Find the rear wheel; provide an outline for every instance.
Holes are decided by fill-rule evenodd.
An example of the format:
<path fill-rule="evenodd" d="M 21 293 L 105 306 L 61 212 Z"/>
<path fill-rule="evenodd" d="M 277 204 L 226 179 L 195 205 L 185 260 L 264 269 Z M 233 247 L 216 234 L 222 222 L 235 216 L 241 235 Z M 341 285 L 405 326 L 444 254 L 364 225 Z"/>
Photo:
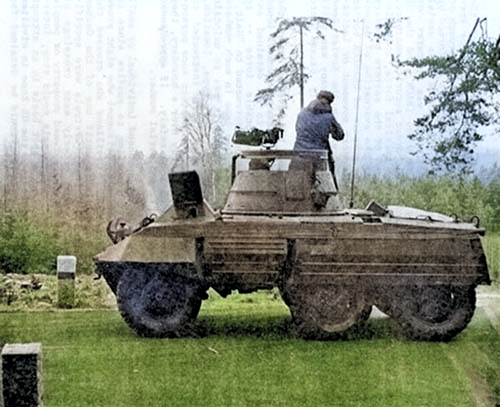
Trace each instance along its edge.
<path fill-rule="evenodd" d="M 407 337 L 411 339 L 429 341 L 449 341 L 465 328 L 472 318 L 475 308 L 475 286 L 454 286 L 440 285 L 438 286 L 420 286 L 404 288 L 404 295 L 399 298 L 399 303 L 392 305 L 389 313 L 402 327 Z"/>
<path fill-rule="evenodd" d="M 293 320 L 294 328 L 299 336 L 309 339 L 327 339 L 337 333 L 342 332 L 359 323 L 366 321 L 371 309 L 365 302 L 363 293 L 355 288 L 347 285 L 337 284 L 338 285 L 316 286 L 289 285 L 286 289 L 286 295 Z"/>
<path fill-rule="evenodd" d="M 144 264 L 144 267 L 135 267 L 127 269 L 120 279 L 117 289 L 117 299 L 119 310 L 126 323 L 140 335 L 147 337 L 163 337 L 182 336 L 189 332 L 191 324 L 197 317 L 201 304 L 204 291 L 198 281 L 186 275 L 186 265 L 180 264 Z"/>

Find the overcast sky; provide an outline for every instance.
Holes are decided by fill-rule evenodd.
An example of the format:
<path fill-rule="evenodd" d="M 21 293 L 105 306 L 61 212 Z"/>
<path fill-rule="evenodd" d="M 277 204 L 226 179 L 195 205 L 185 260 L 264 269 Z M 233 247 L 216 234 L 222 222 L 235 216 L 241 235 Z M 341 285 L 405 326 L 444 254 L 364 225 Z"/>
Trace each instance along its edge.
<path fill-rule="evenodd" d="M 391 53 L 406 58 L 451 53 L 465 43 L 477 17 L 487 17 L 488 21 L 483 27 L 495 39 L 500 33 L 500 2 L 492 0 L 340 0 L 291 1 L 287 0 L 202 0 L 192 1 L 170 0 L 0 0 L 0 86 L 3 96 L 0 102 L 0 146 L 9 151 L 15 133 L 22 151 L 39 151 L 40 142 L 44 142 L 48 151 L 56 153 L 78 146 L 92 152 L 174 151 L 178 137 L 178 128 L 187 104 L 202 90 L 210 95 L 229 139 L 234 126 L 269 128 L 277 108 L 262 107 L 253 101 L 256 92 L 265 85 L 264 78 L 274 68 L 267 52 L 271 43 L 268 35 L 276 28 L 278 18 L 298 16 L 322 16 L 331 18 L 342 33 L 325 30 L 326 40 L 306 40 L 306 68 L 312 76 L 306 87 L 306 103 L 321 89 L 332 90 L 336 94 L 335 114 L 348 135 L 342 143 L 335 143 L 337 161 L 350 162 L 356 125 L 357 82 L 362 38 L 363 42 L 358 132 L 360 165 L 370 170 L 377 162 L 392 162 L 394 166 L 420 168 L 419 162 L 408 154 L 416 147 L 405 137 L 412 131 L 412 121 L 425 111 L 423 96 L 435 83 L 420 83 L 396 70 L 390 63 Z M 295 136 L 293 127 L 299 109 L 297 96 L 289 105 L 285 119 L 285 138 L 278 147 L 291 147 Z M 376 25 L 389 19 L 407 17 L 395 26 L 391 42 L 377 43 L 372 38 Z M 490 136 L 479 149 L 490 162 L 500 155 L 497 133 L 496 141 Z"/>

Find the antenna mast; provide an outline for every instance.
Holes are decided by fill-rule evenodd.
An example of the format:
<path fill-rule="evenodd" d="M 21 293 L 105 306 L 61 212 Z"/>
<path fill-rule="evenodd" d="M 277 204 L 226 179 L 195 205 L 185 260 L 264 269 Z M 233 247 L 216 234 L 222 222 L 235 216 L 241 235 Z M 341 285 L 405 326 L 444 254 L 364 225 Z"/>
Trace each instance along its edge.
<path fill-rule="evenodd" d="M 364 20 L 362 20 L 362 29 L 360 50 L 359 61 L 357 91 L 356 113 L 355 120 L 354 145 L 353 148 L 353 158 L 351 180 L 351 194 L 349 207 L 353 209 L 354 201 L 354 194 L 355 172 L 357 145 L 358 122 L 359 112 L 360 88 L 361 77 L 362 61 L 363 48 L 364 32 Z"/>

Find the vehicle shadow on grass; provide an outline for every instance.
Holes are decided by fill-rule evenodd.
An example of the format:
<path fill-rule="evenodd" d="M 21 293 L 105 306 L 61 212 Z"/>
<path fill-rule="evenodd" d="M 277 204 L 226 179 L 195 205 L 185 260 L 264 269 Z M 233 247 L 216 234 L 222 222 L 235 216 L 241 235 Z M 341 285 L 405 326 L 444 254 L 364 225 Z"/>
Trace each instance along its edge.
<path fill-rule="evenodd" d="M 232 316 L 228 317 L 222 316 L 205 316 L 198 319 L 193 326 L 188 336 L 201 338 L 202 337 L 227 336 L 230 337 L 254 337 L 266 339 L 300 339 L 336 341 L 348 341 L 382 339 L 392 338 L 396 339 L 404 337 L 399 327 L 396 322 L 389 318 L 371 318 L 367 321 L 350 328 L 343 332 L 316 336 L 303 337 L 296 332 L 295 327 L 290 317 L 282 316 L 271 316 L 267 317 L 246 315 L 240 317 Z"/>

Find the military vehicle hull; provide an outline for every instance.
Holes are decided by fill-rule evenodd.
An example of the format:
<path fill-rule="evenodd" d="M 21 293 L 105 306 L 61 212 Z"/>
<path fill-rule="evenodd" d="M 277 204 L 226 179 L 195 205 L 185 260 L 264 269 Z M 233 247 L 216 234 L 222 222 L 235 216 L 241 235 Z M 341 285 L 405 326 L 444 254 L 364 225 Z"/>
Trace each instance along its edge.
<path fill-rule="evenodd" d="M 189 173 L 189 183 L 181 182 L 183 192 L 174 195 L 174 205 L 153 223 L 120 241 L 95 257 L 96 268 L 116 295 L 120 311 L 127 323 L 141 335 L 157 337 L 183 335 L 189 332 L 210 287 L 225 297 L 234 290 L 244 293 L 277 287 L 290 310 L 295 332 L 305 338 L 329 338 L 365 321 L 374 305 L 398 322 L 408 337 L 417 340 L 449 340 L 465 328 L 473 315 L 475 306 L 475 286 L 490 283 L 480 237 L 484 232 L 477 224 L 461 222 L 454 218 L 430 212 L 396 206 L 384 208 L 373 202 L 365 209 L 331 209 L 315 207 L 315 192 L 305 194 L 311 201 L 306 205 L 297 198 L 296 188 L 289 188 L 292 199 L 286 202 L 287 177 L 291 171 L 281 171 L 277 177 L 266 170 L 242 172 L 243 178 L 255 175 L 260 182 L 234 180 L 225 209 L 216 213 L 201 198 L 196 185 L 194 198 L 189 187 L 196 177 Z M 274 181 L 263 186 L 260 192 L 254 188 L 267 177 L 284 178 L 270 189 Z M 171 181 L 174 190 L 179 188 Z"/>

